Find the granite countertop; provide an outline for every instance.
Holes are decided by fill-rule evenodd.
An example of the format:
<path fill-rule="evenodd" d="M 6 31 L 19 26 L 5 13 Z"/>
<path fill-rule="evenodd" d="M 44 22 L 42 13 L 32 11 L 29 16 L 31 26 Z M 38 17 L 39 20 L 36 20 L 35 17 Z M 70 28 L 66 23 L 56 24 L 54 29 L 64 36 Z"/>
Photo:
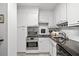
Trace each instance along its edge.
<path fill-rule="evenodd" d="M 73 56 L 79 56 L 79 42 L 72 40 L 68 39 L 70 40 L 67 40 L 65 44 L 57 43 L 58 42 L 54 40 L 56 39 L 52 38 L 51 39 L 61 46 Z"/>
<path fill-rule="evenodd" d="M 59 44 L 61 45 L 61 46 L 73 56 L 79 56 L 79 42 L 72 40 L 67 41 L 64 45 Z"/>

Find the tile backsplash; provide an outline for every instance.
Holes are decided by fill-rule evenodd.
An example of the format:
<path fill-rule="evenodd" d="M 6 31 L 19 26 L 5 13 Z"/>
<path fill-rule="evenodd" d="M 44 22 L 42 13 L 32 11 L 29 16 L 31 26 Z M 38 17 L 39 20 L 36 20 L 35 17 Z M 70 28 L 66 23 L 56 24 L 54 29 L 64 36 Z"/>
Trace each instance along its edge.
<path fill-rule="evenodd" d="M 79 41 L 79 28 L 74 28 L 72 29 L 65 29 L 61 30 L 63 31 L 67 34 L 68 38 L 72 40 Z"/>

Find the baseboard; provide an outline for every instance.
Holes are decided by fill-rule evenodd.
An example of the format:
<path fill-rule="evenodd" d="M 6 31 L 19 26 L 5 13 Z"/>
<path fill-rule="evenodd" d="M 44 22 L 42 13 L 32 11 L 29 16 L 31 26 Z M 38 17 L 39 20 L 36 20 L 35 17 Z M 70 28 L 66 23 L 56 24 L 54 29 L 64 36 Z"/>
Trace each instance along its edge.
<path fill-rule="evenodd" d="M 49 54 L 49 52 L 16 52 L 19 53 L 32 53 L 30 54 L 34 53 L 43 54 Z"/>

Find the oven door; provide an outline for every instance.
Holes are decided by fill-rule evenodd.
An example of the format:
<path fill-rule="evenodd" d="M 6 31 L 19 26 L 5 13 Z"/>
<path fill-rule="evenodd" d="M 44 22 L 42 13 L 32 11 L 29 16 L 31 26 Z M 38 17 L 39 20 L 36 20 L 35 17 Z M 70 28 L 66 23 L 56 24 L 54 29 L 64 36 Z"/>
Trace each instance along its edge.
<path fill-rule="evenodd" d="M 38 48 L 38 42 L 27 42 L 26 44 L 27 50 L 37 50 Z"/>

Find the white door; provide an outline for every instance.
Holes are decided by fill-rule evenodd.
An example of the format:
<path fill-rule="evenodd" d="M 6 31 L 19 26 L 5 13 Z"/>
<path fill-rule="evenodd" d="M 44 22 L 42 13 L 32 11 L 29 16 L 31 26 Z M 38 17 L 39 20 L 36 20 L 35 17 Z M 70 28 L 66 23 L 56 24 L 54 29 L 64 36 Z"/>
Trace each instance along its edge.
<path fill-rule="evenodd" d="M 44 52 L 42 53 L 46 52 L 49 52 L 49 38 L 39 38 L 39 52 Z"/>

